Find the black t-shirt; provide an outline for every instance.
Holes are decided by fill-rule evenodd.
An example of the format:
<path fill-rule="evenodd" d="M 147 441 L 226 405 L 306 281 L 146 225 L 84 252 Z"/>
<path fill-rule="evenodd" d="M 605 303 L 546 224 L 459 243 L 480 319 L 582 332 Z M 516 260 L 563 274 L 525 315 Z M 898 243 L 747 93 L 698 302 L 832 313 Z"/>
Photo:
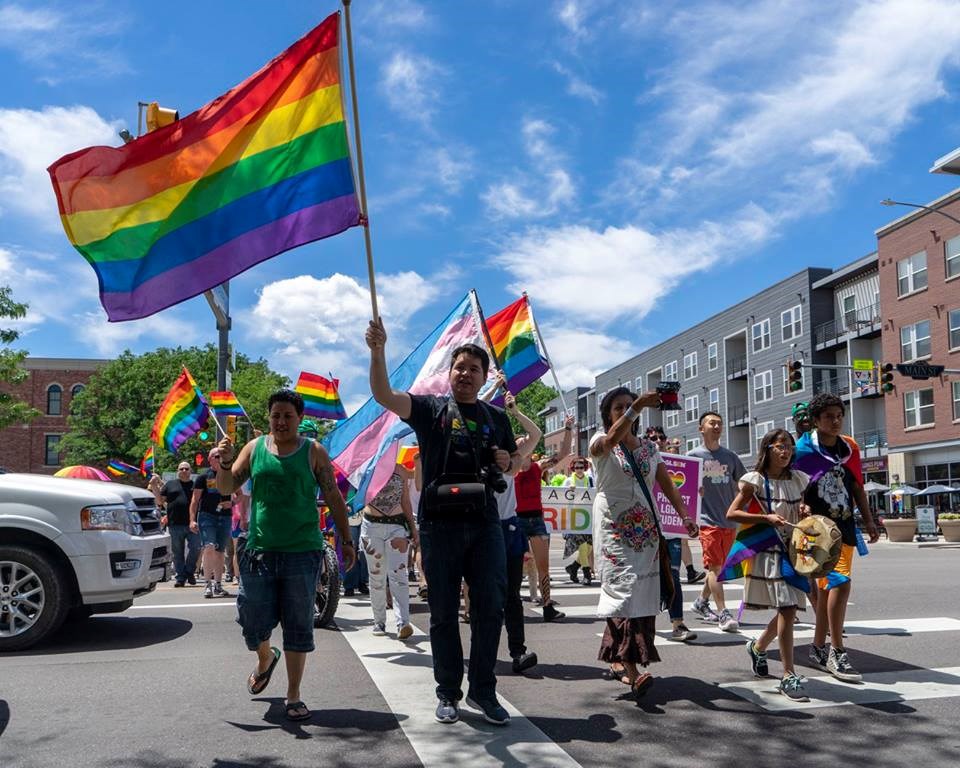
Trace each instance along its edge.
<path fill-rule="evenodd" d="M 423 474 L 424 489 L 443 473 L 445 454 L 444 426 L 450 397 L 411 394 L 411 414 L 405 421 L 415 430 L 420 450 Z M 457 404 L 468 429 L 476 438 L 481 466 L 491 463 L 493 446 L 511 453 L 516 452 L 517 448 L 509 420 L 503 410 L 485 403 Z M 452 429 L 450 455 L 445 469 L 448 474 L 476 474 L 476 460 L 467 438 L 460 429 Z M 487 496 L 487 510 L 498 517 L 496 498 L 488 487 Z M 424 501 L 424 494 L 420 499 L 421 509 Z"/>
<path fill-rule="evenodd" d="M 216 473 L 211 468 L 196 477 L 194 490 L 202 492 L 199 507 L 199 512 L 206 512 L 214 514 L 228 516 L 232 515 L 232 509 L 228 507 L 224 509 L 219 508 L 220 502 L 230 502 L 230 496 L 221 495 L 217 486 Z"/>
<path fill-rule="evenodd" d="M 168 519 L 168 525 L 189 525 L 189 507 L 194 486 L 193 480 L 185 482 L 177 479 L 173 479 L 166 482 L 161 491 L 161 495 L 165 501 L 165 509 Z"/>
<path fill-rule="evenodd" d="M 809 484 L 804 494 L 804 500 L 810 507 L 813 514 L 823 515 L 834 521 L 840 531 L 842 542 L 850 546 L 856 546 L 856 526 L 853 511 L 855 505 L 854 486 L 859 482 L 846 464 L 840 464 L 840 460 L 849 454 L 850 448 L 841 437 L 832 447 L 820 443 L 820 449 L 836 461 L 836 465 L 817 480 Z"/>

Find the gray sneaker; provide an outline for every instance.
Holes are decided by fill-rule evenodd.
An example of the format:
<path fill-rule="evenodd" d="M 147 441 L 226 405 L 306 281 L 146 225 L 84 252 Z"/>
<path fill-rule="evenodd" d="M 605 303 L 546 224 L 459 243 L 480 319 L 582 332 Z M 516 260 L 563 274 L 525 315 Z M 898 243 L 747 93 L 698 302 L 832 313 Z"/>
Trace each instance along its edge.
<path fill-rule="evenodd" d="M 455 701 L 443 698 L 439 698 L 435 713 L 435 720 L 440 723 L 447 724 L 456 723 L 459 719 L 459 710 Z"/>
<path fill-rule="evenodd" d="M 692 612 L 700 617 L 701 620 L 708 623 L 717 623 L 719 619 L 718 614 L 709 606 L 709 601 L 698 597 L 694 602 L 691 608 Z"/>
<path fill-rule="evenodd" d="M 476 700 L 468 696 L 466 700 L 467 705 L 474 709 L 481 711 L 485 720 L 491 724 L 504 726 L 510 724 L 510 717 L 508 712 L 502 706 L 494 696 L 489 699 Z"/>
<path fill-rule="evenodd" d="M 811 643 L 808 657 L 810 664 L 815 667 L 824 671 L 828 671 L 828 666 L 827 666 L 829 654 L 827 646 L 818 647 Z"/>
<path fill-rule="evenodd" d="M 803 692 L 802 678 L 793 673 L 788 673 L 783 677 L 778 686 L 778 692 L 792 701 L 799 702 L 809 702 L 809 697 Z"/>
<path fill-rule="evenodd" d="M 858 683 L 862 681 L 862 677 L 860 673 L 856 671 L 849 662 L 848 656 L 845 650 L 831 647 L 829 657 L 827 661 L 827 671 L 839 680 L 852 683 Z"/>
<path fill-rule="evenodd" d="M 766 652 L 760 651 L 756 648 L 753 640 L 748 640 L 746 647 L 751 660 L 752 670 L 755 677 L 768 677 L 769 675 L 767 656 Z"/>
<path fill-rule="evenodd" d="M 205 588 L 203 595 L 204 598 L 214 598 L 214 586 L 212 582 L 208 581 Z"/>
<path fill-rule="evenodd" d="M 696 638 L 697 636 L 696 632 L 691 631 L 685 624 L 681 623 L 674 627 L 667 639 L 674 642 L 687 642 Z"/>
<path fill-rule="evenodd" d="M 384 636 L 387 634 L 385 626 L 383 623 L 375 623 L 372 629 L 372 634 L 375 636 Z"/>
<path fill-rule="evenodd" d="M 725 632 L 737 632 L 739 629 L 739 624 L 728 609 L 723 609 L 718 616 L 718 628 Z"/>

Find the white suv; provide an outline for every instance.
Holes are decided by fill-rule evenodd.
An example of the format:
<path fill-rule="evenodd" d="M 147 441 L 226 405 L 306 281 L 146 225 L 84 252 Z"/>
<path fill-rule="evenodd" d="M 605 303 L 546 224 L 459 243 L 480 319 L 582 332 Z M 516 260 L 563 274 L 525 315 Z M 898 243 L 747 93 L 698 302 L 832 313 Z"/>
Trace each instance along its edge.
<path fill-rule="evenodd" d="M 171 540 L 162 530 L 154 509 L 154 496 L 143 489 L 118 483 L 60 478 L 30 474 L 1 474 L 0 479 L 0 652 L 26 649 L 59 628 L 69 613 L 75 616 L 125 611 L 136 597 L 153 591 L 158 581 L 167 580 Z"/>

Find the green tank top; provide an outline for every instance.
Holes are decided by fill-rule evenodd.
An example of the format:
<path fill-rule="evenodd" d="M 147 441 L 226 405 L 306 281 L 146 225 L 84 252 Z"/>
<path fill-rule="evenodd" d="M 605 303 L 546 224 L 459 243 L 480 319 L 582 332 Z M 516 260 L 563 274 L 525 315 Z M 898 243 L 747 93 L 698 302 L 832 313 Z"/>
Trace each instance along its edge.
<path fill-rule="evenodd" d="M 267 448 L 265 436 L 257 439 L 252 455 L 251 464 L 252 495 L 247 547 L 252 549 L 285 552 L 301 552 L 323 549 L 324 542 L 319 526 L 317 503 L 318 486 L 310 461 L 311 440 L 305 439 L 298 449 L 286 456 L 273 455 Z"/>

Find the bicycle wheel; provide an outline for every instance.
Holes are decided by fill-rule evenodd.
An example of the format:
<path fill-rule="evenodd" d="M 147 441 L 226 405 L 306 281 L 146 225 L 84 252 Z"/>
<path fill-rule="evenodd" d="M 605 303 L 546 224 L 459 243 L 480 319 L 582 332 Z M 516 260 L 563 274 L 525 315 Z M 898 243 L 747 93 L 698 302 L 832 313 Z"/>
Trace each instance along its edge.
<path fill-rule="evenodd" d="M 336 551 L 333 547 L 326 546 L 324 550 L 320 576 L 317 583 L 314 624 L 315 628 L 331 627 L 338 604 L 340 595 L 340 578 L 339 563 Z"/>

